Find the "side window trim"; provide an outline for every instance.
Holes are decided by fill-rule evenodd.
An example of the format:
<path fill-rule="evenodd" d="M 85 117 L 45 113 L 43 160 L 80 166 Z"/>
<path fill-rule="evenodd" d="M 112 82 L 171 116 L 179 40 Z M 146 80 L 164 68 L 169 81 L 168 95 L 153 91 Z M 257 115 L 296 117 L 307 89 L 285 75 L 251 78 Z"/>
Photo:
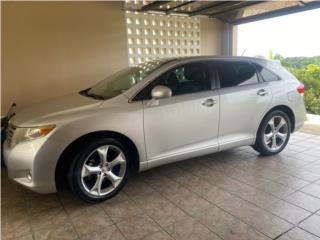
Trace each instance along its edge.
<path fill-rule="evenodd" d="M 207 62 L 206 63 L 210 71 L 211 85 L 211 90 L 218 90 L 220 88 L 219 73 L 218 75 L 217 65 L 216 61 L 212 60 L 207 60 Z"/>
<path fill-rule="evenodd" d="M 254 68 L 256 72 L 258 79 L 258 84 L 261 83 L 265 82 L 262 77 L 258 70 L 257 66 L 258 65 L 252 62 L 249 63 L 254 67 Z"/>
<path fill-rule="evenodd" d="M 177 65 L 170 68 L 163 73 L 161 74 L 151 81 L 150 81 L 141 89 L 137 92 L 130 102 L 132 102 L 148 100 L 149 99 L 136 99 L 137 96 L 148 88 L 149 88 L 151 84 L 159 78 L 159 77 L 164 75 L 168 73 L 168 72 L 183 66 L 191 64 L 201 64 L 203 67 L 208 69 L 209 71 L 209 73 L 210 89 L 209 89 L 205 91 L 210 91 L 218 89 L 218 87 L 216 79 L 214 79 L 212 72 L 213 74 L 213 72 L 208 64 L 209 60 L 200 60 L 196 61 L 192 61 L 185 63 L 177 64 Z M 185 94 L 180 94 L 176 96 L 171 96 L 174 97 L 190 94 L 196 94 L 194 93 L 187 93 Z M 215 70 L 215 71 L 217 75 L 217 70 Z"/>

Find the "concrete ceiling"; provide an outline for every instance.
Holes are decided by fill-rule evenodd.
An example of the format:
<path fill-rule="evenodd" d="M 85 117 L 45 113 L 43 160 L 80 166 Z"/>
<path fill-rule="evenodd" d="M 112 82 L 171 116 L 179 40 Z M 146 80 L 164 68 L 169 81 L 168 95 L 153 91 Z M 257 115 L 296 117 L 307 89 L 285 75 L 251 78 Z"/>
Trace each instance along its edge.
<path fill-rule="evenodd" d="M 124 5 L 125 10 L 144 12 L 157 12 L 167 14 L 179 14 L 191 16 L 195 16 L 204 15 L 209 17 L 218 19 L 227 23 L 234 25 L 256 21 L 265 19 L 289 14 L 313 9 L 320 8 L 320 1 L 183 1 L 185 0 L 177 1 L 139 1 L 127 0 Z"/>

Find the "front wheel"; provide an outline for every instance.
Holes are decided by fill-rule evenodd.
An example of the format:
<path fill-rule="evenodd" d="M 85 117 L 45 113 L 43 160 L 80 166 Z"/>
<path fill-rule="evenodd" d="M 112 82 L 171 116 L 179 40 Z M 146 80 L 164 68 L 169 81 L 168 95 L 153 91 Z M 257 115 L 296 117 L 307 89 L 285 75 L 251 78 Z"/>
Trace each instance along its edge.
<path fill-rule="evenodd" d="M 281 111 L 277 110 L 270 113 L 265 117 L 261 123 L 256 137 L 256 141 L 253 147 L 256 151 L 260 152 L 261 155 L 267 156 L 277 154 L 281 152 L 285 147 L 289 141 L 291 130 L 291 124 L 288 115 Z"/>
<path fill-rule="evenodd" d="M 125 147 L 117 140 L 109 138 L 100 139 L 79 148 L 80 150 L 73 160 L 68 175 L 70 187 L 74 194 L 75 194 L 82 199 L 88 202 L 100 202 L 109 199 L 118 193 L 124 185 L 128 176 L 129 166 L 128 155 Z"/>

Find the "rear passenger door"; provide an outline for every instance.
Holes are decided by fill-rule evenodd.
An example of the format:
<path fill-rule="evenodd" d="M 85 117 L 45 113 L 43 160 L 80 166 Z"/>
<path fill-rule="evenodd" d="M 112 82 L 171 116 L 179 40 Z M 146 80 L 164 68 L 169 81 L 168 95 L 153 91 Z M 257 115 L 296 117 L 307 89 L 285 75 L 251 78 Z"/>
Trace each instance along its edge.
<path fill-rule="evenodd" d="M 248 145 L 253 143 L 255 138 L 257 129 L 263 116 L 271 103 L 272 97 L 269 85 L 269 83 L 260 81 L 256 68 L 252 63 L 245 61 L 240 61 L 226 60 L 216 62 L 219 81 L 220 107 L 219 134 L 219 142 L 220 150 L 241 145 Z"/>

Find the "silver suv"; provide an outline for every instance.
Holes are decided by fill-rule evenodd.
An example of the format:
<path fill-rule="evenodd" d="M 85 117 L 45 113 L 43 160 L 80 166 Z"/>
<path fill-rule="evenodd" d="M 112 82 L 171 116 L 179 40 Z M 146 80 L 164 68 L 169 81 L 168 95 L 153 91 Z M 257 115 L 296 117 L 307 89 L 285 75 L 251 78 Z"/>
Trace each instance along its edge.
<path fill-rule="evenodd" d="M 8 137 L 4 145 L 4 155 L 9 177 L 35 192 L 46 193 L 56 192 L 57 182 L 66 180 L 74 193 L 85 201 L 98 202 L 110 198 L 119 192 L 126 182 L 129 173 L 141 171 L 172 162 L 246 145 L 250 145 L 262 155 L 272 155 L 281 152 L 287 144 L 291 133 L 303 125 L 305 114 L 303 98 L 304 86 L 277 62 L 254 58 L 236 57 L 190 57 L 149 62 L 133 67 L 129 67 L 105 79 L 94 86 L 78 93 L 56 98 L 20 112 L 11 119 L 7 133 Z"/>

